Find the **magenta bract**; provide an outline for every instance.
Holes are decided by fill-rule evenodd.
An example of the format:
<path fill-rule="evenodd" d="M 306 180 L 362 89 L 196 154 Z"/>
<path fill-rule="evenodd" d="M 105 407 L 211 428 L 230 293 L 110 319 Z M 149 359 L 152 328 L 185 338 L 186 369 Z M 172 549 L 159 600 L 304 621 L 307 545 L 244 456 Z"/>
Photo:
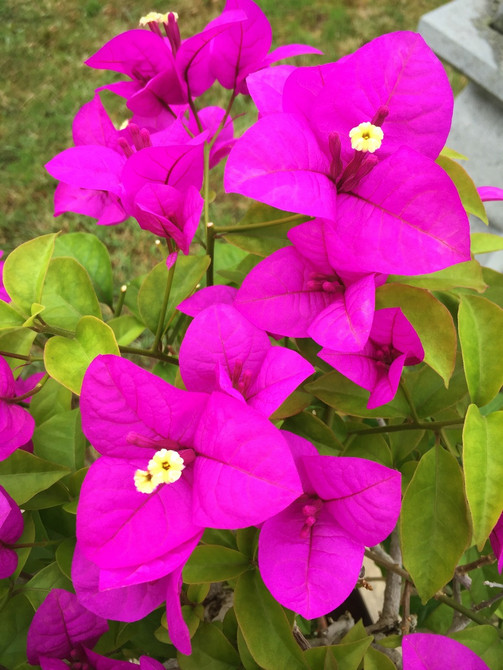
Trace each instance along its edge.
<path fill-rule="evenodd" d="M 266 416 L 272 414 L 281 404 L 315 369 L 294 351 L 278 346 L 273 346 L 265 332 L 256 327 L 245 318 L 231 305 L 217 304 L 198 314 L 188 329 L 180 349 L 180 373 L 188 390 L 211 392 L 218 389 L 238 399 L 243 399 L 250 405 Z"/>
<path fill-rule="evenodd" d="M 4 488 L 0 486 L 0 579 L 5 579 L 14 573 L 17 567 L 18 562 L 18 558 L 15 550 L 11 549 L 8 545 L 14 544 L 20 537 L 23 531 L 23 520 L 21 512 L 18 506 Z"/>
<path fill-rule="evenodd" d="M 0 357 L 0 460 L 5 460 L 16 449 L 24 445 L 31 439 L 35 426 L 34 420 L 27 410 L 13 402 L 17 394 L 15 379 L 9 366 L 3 357 Z"/>
<path fill-rule="evenodd" d="M 371 392 L 367 407 L 371 409 L 387 403 L 395 397 L 404 365 L 416 365 L 424 359 L 424 351 L 416 332 L 399 308 L 388 308 L 376 311 L 368 341 L 360 352 L 352 353 L 339 353 L 324 348 L 318 355 L 337 370 L 357 384 Z"/>
<path fill-rule="evenodd" d="M 280 603 L 307 618 L 315 618 L 332 610 L 345 600 L 355 585 L 360 573 L 365 545 L 371 546 L 385 539 L 394 528 L 399 515 L 401 502 L 400 473 L 373 462 L 355 458 L 320 456 L 312 444 L 297 436 L 285 433 L 296 459 L 305 493 L 286 509 L 263 524 L 259 540 L 259 567 L 266 586 Z"/>
<path fill-rule="evenodd" d="M 436 670 L 440 668 L 457 668 L 465 670 L 489 670 L 489 666 L 477 655 L 470 649 L 457 641 L 441 635 L 417 633 L 404 636 L 402 645 L 403 655 L 403 670 Z"/>

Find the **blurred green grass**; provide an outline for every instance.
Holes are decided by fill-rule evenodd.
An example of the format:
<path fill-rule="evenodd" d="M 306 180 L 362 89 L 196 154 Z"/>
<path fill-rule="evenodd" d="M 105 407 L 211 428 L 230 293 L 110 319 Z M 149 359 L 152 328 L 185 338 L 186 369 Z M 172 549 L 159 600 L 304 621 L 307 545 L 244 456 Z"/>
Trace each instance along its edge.
<path fill-rule="evenodd" d="M 139 17 L 149 11 L 177 10 L 183 38 L 201 28 L 224 8 L 224 0 L 185 0 L 177 6 L 167 7 L 164 0 L 148 0 L 148 5 L 132 0 L 37 0 L 4 0 L 0 5 L 0 65 L 3 83 L 0 93 L 0 247 L 8 252 L 27 239 L 49 232 L 82 230 L 96 232 L 113 254 L 120 281 L 144 271 L 153 264 L 154 245 L 152 235 L 144 232 L 132 221 L 112 227 L 98 227 L 89 218 L 67 213 L 55 219 L 52 214 L 55 183 L 42 166 L 54 155 L 72 144 L 71 131 L 72 120 L 78 109 L 92 97 L 95 88 L 111 80 L 111 73 L 88 69 L 82 62 L 117 33 L 136 27 Z M 372 0 L 258 0 L 273 28 L 273 46 L 291 42 L 308 43 L 324 51 L 325 57 L 299 57 L 295 64 L 310 64 L 333 61 L 379 35 L 394 30 L 415 30 L 421 15 L 442 4 L 440 0 Z M 107 93 L 103 100 L 117 124 L 122 121 L 122 101 Z M 236 200 L 231 198 L 221 214 L 227 220 L 232 217 Z M 455 89 L 462 87 L 462 79 L 450 69 L 451 80 Z M 236 112 L 246 112 L 250 107 L 245 99 L 238 100 Z"/>

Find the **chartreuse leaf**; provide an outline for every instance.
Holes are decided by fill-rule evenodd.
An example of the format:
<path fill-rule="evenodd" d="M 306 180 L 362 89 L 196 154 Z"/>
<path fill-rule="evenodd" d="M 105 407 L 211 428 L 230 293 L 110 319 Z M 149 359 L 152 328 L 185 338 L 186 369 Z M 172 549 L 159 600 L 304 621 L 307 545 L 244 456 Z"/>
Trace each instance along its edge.
<path fill-rule="evenodd" d="M 0 350 L 26 356 L 30 353 L 33 342 L 37 334 L 33 330 L 25 328 L 16 328 L 18 329 L 8 330 L 0 332 Z M 22 369 L 19 364 L 20 360 L 5 355 L 5 359 L 9 365 L 15 377 L 18 377 Z"/>
<path fill-rule="evenodd" d="M 24 327 L 32 327 L 35 323 L 37 319 L 36 318 L 45 310 L 44 306 L 37 303 L 32 303 L 30 311 L 31 315 L 25 321 L 23 324 Z"/>
<path fill-rule="evenodd" d="M 473 255 L 493 252 L 503 249 L 503 239 L 500 235 L 488 233 L 471 233 L 471 251 Z"/>
<path fill-rule="evenodd" d="M 54 251 L 54 257 L 64 256 L 73 258 L 85 268 L 89 275 L 100 301 L 110 306 L 112 306 L 113 294 L 112 268 L 108 251 L 104 244 L 93 234 L 81 232 L 64 234 L 56 239 Z"/>
<path fill-rule="evenodd" d="M 53 251 L 57 234 L 49 234 L 31 240 L 17 247 L 6 259 L 3 272 L 3 280 L 5 288 L 14 304 L 21 308 L 25 314 L 29 316 L 32 303 L 41 303 L 42 289 L 48 267 Z"/>
<path fill-rule="evenodd" d="M 405 316 L 416 330 L 424 349 L 425 355 L 424 361 L 440 375 L 447 387 L 454 368 L 457 346 L 457 338 L 456 331 L 452 317 L 448 309 L 438 300 L 426 290 L 401 284 L 389 284 L 379 288 L 376 293 L 376 309 L 399 306 Z"/>
<path fill-rule="evenodd" d="M 61 464 L 73 470 L 78 470 L 84 466 L 85 444 L 85 438 L 82 432 L 80 412 L 78 408 L 73 410 L 57 414 L 51 417 L 46 421 L 36 427 L 32 438 L 36 455 L 49 461 Z"/>
<path fill-rule="evenodd" d="M 237 580 L 234 596 L 234 604 L 236 616 L 247 646 L 257 664 L 267 670 L 303 670 L 308 667 L 300 648 L 294 640 L 291 627 L 284 610 L 278 602 L 274 599 L 265 586 L 257 569 L 243 573 Z"/>
<path fill-rule="evenodd" d="M 250 567 L 248 558 L 240 552 L 220 545 L 202 545 L 195 548 L 185 566 L 183 573 L 183 582 L 191 584 L 223 581 L 237 577 L 244 572 Z"/>
<path fill-rule="evenodd" d="M 134 315 L 122 315 L 107 321 L 107 325 L 112 328 L 119 346 L 128 346 L 142 334 L 145 328 L 144 324 L 139 321 Z"/>
<path fill-rule="evenodd" d="M 463 435 L 463 459 L 466 487 L 466 493 L 473 522 L 473 538 L 479 549 L 482 549 L 490 533 L 498 520 L 503 508 L 503 411 L 495 412 L 485 417 L 481 415 L 476 405 L 471 405 L 468 410 L 465 421 Z"/>
<path fill-rule="evenodd" d="M 347 642 L 343 641 L 337 645 L 321 647 L 314 647 L 305 651 L 305 656 L 311 670 L 318 670 L 325 667 L 326 657 L 329 653 L 336 661 L 338 670 L 357 670 L 373 639 L 372 635 L 361 639 Z"/>
<path fill-rule="evenodd" d="M 400 387 L 395 397 L 391 402 L 372 410 L 366 409 L 369 396 L 369 392 L 354 383 L 335 370 L 322 376 L 313 382 L 304 385 L 305 390 L 312 394 L 326 404 L 343 413 L 359 417 L 370 418 L 374 417 L 389 418 L 407 417 L 411 411 Z"/>
<path fill-rule="evenodd" d="M 477 406 L 483 406 L 492 400 L 499 391 L 503 383 L 503 357 L 500 350 L 503 327 L 503 310 L 499 307 L 485 298 L 467 295 L 462 298 L 459 309 L 458 326 L 466 378 L 471 399 Z"/>
<path fill-rule="evenodd" d="M 461 160 L 468 160 L 468 158 L 464 155 L 446 146 L 445 145 L 440 153 L 441 156 L 444 156 L 452 159 Z"/>
<path fill-rule="evenodd" d="M 11 305 L 1 300 L 0 301 L 0 331 L 8 329 L 17 328 L 23 325 L 25 321 L 24 317 L 19 314 Z"/>
<path fill-rule="evenodd" d="M 467 213 L 475 215 L 488 225 L 488 221 L 484 206 L 476 187 L 473 181 L 464 168 L 449 157 L 445 155 L 440 155 L 436 161 L 447 173 L 454 183 L 457 189 L 464 207 Z"/>
<path fill-rule="evenodd" d="M 71 339 L 56 335 L 47 342 L 44 353 L 44 361 L 46 369 L 49 375 L 78 395 L 81 389 L 82 381 L 87 368 L 95 357 L 100 354 L 114 354 L 119 356 L 120 352 L 112 329 L 99 319 L 92 316 L 86 316 L 81 318 L 77 325 L 75 337 Z"/>
<path fill-rule="evenodd" d="M 190 656 L 186 656 L 182 654 L 178 654 L 178 660 L 181 670 L 200 670 L 203 668 L 206 670 L 235 670 L 240 667 L 240 661 L 238 653 L 219 628 L 214 624 L 202 621 L 192 639 L 192 652 Z"/>
<path fill-rule="evenodd" d="M 191 606 L 187 605 L 183 605 L 181 609 L 182 617 L 188 628 L 191 638 L 194 635 L 204 617 L 204 607 L 201 605 Z M 167 620 L 166 613 L 163 613 L 161 620 L 161 626 L 156 630 L 154 634 L 157 639 L 165 644 L 172 644 L 167 627 Z"/>
<path fill-rule="evenodd" d="M 188 586 L 187 592 L 187 596 L 188 600 L 192 603 L 202 603 L 208 594 L 210 589 L 211 583 L 202 583 L 200 584 L 192 584 Z"/>
<path fill-rule="evenodd" d="M 179 304 L 192 293 L 209 265 L 211 258 L 207 256 L 189 256 L 179 255 L 176 263 L 174 276 L 164 322 L 164 330 L 171 321 Z M 138 294 L 138 304 L 141 317 L 148 328 L 154 333 L 156 332 L 168 279 L 168 271 L 163 260 L 154 267 L 150 273 L 145 277 Z"/>
<path fill-rule="evenodd" d="M 287 235 L 289 229 L 309 219 L 300 215 L 293 215 L 260 203 L 253 203 L 243 218 L 236 225 L 243 228 L 243 232 L 236 230 L 223 235 L 226 241 L 250 253 L 260 256 L 265 257 L 277 250 L 290 244 Z M 268 226 L 244 229 L 249 226 L 255 226 L 259 223 L 277 221 L 279 222 Z M 284 218 L 285 222 L 281 223 Z"/>
<path fill-rule="evenodd" d="M 42 293 L 41 301 L 45 308 L 43 315 L 44 321 L 48 324 L 69 330 L 73 330 L 82 316 L 91 315 L 99 318 L 101 313 L 97 297 L 88 274 L 82 265 L 72 258 L 60 257 L 50 261 Z"/>
<path fill-rule="evenodd" d="M 415 409 L 419 417 L 427 417 L 434 416 L 440 412 L 454 405 L 465 396 L 468 392 L 461 356 L 458 355 L 455 369 L 449 383 L 449 387 L 446 389 L 440 377 L 430 368 L 426 366 L 411 368 L 406 377 L 407 386 L 410 390 Z"/>
<path fill-rule="evenodd" d="M 370 646 L 365 654 L 364 661 L 364 670 L 396 670 L 396 667 L 392 661 L 383 653 Z"/>
<path fill-rule="evenodd" d="M 356 435 L 347 445 L 343 453 L 344 456 L 350 457 L 365 458 L 382 464 L 388 467 L 392 467 L 393 460 L 390 448 L 383 435 L 377 434 L 372 434 L 366 435 Z"/>
<path fill-rule="evenodd" d="M 32 397 L 30 405 L 30 412 L 38 425 L 48 420 L 52 417 L 60 413 L 71 410 L 72 395 L 71 391 L 54 380 L 49 378 L 40 391 Z"/>
<path fill-rule="evenodd" d="M 449 636 L 468 647 L 478 655 L 493 670 L 503 670 L 503 641 L 499 636 L 496 628 L 489 625 L 481 625 L 467 628 L 461 631 L 454 633 L 450 633 Z"/>
<path fill-rule="evenodd" d="M 0 630 L 2 633 L 0 636 L 0 666 L 7 668 L 16 668 L 16 666 L 26 660 L 26 641 L 28 629 L 33 618 L 34 612 L 33 608 L 29 601 L 21 593 L 10 599 L 5 606 L 0 612 Z"/>
<path fill-rule="evenodd" d="M 21 505 L 38 493 L 47 489 L 66 475 L 70 471 L 66 467 L 46 461 L 34 455 L 22 450 L 17 450 L 8 458 L 0 463 L 0 485 L 4 487 L 17 504 Z"/>
<path fill-rule="evenodd" d="M 401 283 L 416 287 L 437 291 L 446 291 L 455 288 L 466 288 L 475 290 L 482 293 L 487 287 L 483 279 L 481 266 L 478 261 L 472 260 L 453 265 L 439 271 L 424 275 L 410 276 L 390 275 L 388 278 L 388 283 Z"/>
<path fill-rule="evenodd" d="M 412 577 L 418 593 L 424 603 L 429 599 L 451 579 L 457 564 L 469 542 L 471 535 L 461 470 L 455 458 L 438 446 L 428 451 L 421 459 L 403 498 L 401 517 L 401 535 L 403 562 Z"/>

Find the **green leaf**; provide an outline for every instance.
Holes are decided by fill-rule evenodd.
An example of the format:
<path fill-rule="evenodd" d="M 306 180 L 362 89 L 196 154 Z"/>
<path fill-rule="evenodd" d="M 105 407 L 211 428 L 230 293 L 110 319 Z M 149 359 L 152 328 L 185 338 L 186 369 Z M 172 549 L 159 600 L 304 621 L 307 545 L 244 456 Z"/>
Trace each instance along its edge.
<path fill-rule="evenodd" d="M 32 327 L 35 323 L 37 321 L 36 317 L 42 313 L 45 309 L 44 306 L 37 303 L 32 303 L 30 311 L 31 315 L 23 324 L 24 327 Z"/>
<path fill-rule="evenodd" d="M 238 550 L 249 559 L 253 559 L 255 553 L 257 548 L 258 538 L 258 529 L 254 526 L 246 528 L 238 529 L 236 532 L 236 539 Z"/>
<path fill-rule="evenodd" d="M 144 324 L 139 321 L 134 315 L 122 315 L 107 321 L 107 325 L 112 328 L 116 339 L 119 346 L 127 346 L 135 340 L 144 332 L 145 328 Z"/>
<path fill-rule="evenodd" d="M 364 661 L 364 670 L 396 670 L 396 667 L 392 661 L 383 653 L 377 650 L 370 646 L 365 654 Z"/>
<path fill-rule="evenodd" d="M 207 622 L 201 622 L 192 640 L 192 652 L 190 656 L 178 654 L 178 660 L 181 670 L 200 670 L 203 668 L 206 670 L 237 670 L 240 666 L 240 662 L 239 655 L 221 631 L 214 624 Z"/>
<path fill-rule="evenodd" d="M 0 463 L 0 484 L 16 502 L 20 506 L 38 493 L 47 489 L 66 475 L 70 471 L 66 467 L 46 461 L 22 450 L 17 450 L 8 458 Z"/>
<path fill-rule="evenodd" d="M 304 411 L 294 416 L 288 418 L 283 425 L 283 430 L 288 430 L 308 439 L 313 443 L 329 448 L 324 452 L 333 455 L 334 451 L 343 451 L 343 446 L 334 433 L 319 417 L 314 415 L 308 411 Z"/>
<path fill-rule="evenodd" d="M 76 542 L 76 539 L 70 537 L 63 540 L 58 546 L 55 553 L 56 562 L 62 574 L 71 580 L 71 569 Z"/>
<path fill-rule="evenodd" d="M 185 566 L 183 573 L 183 582 L 190 584 L 223 581 L 234 578 L 246 571 L 250 566 L 247 556 L 238 551 L 219 545 L 202 545 L 195 548 Z"/>
<path fill-rule="evenodd" d="M 53 337 L 47 342 L 44 353 L 44 361 L 46 369 L 49 375 L 78 395 L 80 394 L 83 377 L 92 360 L 99 354 L 111 354 L 120 355 L 119 349 L 112 330 L 107 324 L 92 316 L 85 316 L 78 322 L 74 339 L 70 339 L 60 336 Z"/>
<path fill-rule="evenodd" d="M 42 293 L 41 302 L 45 307 L 43 319 L 47 324 L 73 331 L 82 316 L 91 315 L 100 318 L 101 313 L 97 297 L 88 274 L 82 265 L 72 258 L 60 257 L 50 261 Z"/>
<path fill-rule="evenodd" d="M 60 570 L 56 562 L 54 562 L 43 568 L 31 579 L 22 587 L 22 591 L 31 603 L 34 609 L 38 609 L 49 593 L 54 588 L 60 588 L 69 591 L 73 591 L 72 583 Z"/>
<path fill-rule="evenodd" d="M 488 253 L 501 250 L 503 249 L 503 239 L 500 235 L 489 233 L 471 233 L 471 251 L 473 255 Z"/>
<path fill-rule="evenodd" d="M 207 596 L 209 592 L 211 584 L 209 583 L 205 583 L 201 584 L 192 584 L 188 586 L 187 592 L 187 596 L 188 600 L 192 603 L 202 603 Z"/>
<path fill-rule="evenodd" d="M 215 239 L 214 262 L 214 271 L 216 282 L 217 284 L 226 283 L 222 273 L 236 269 L 237 267 L 243 260 L 247 256 L 247 252 L 232 245 L 220 238 Z M 222 279 L 217 279 L 219 274 Z"/>
<path fill-rule="evenodd" d="M 462 473 L 456 459 L 440 447 L 436 447 L 426 453 L 421 459 L 403 499 L 401 517 L 401 534 L 403 561 L 412 578 L 423 603 L 429 599 L 451 579 L 457 564 L 470 540 L 471 532 L 465 498 Z"/>
<path fill-rule="evenodd" d="M 499 391 L 503 383 L 503 358 L 500 351 L 501 334 L 503 330 L 503 309 L 486 299 L 478 296 L 463 296 L 459 307 L 458 326 L 466 378 L 471 399 L 477 406 L 483 406 L 492 400 Z"/>
<path fill-rule="evenodd" d="M 112 307 L 113 293 L 112 270 L 109 253 L 104 244 L 93 234 L 78 232 L 59 236 L 56 240 L 54 250 L 54 257 L 64 256 L 73 258 L 81 264 L 87 271 L 100 301 Z"/>
<path fill-rule="evenodd" d="M 175 315 L 177 306 L 193 292 L 210 263 L 210 256 L 189 256 L 179 255 L 175 268 L 175 272 L 165 317 L 163 331 L 167 327 Z M 162 261 L 154 267 L 152 271 L 147 275 L 142 284 L 138 296 L 138 305 L 142 320 L 155 335 L 160 317 L 163 298 L 167 286 L 168 272 L 165 262 Z"/>
<path fill-rule="evenodd" d="M 261 666 L 258 665 L 253 658 L 246 644 L 244 637 L 240 628 L 238 626 L 237 637 L 237 643 L 238 651 L 240 656 L 241 662 L 245 670 L 261 670 Z"/>
<path fill-rule="evenodd" d="M 71 410 L 72 392 L 67 388 L 52 379 L 48 379 L 41 390 L 33 396 L 30 405 L 30 411 L 38 426 L 56 415 Z"/>
<path fill-rule="evenodd" d="M 349 457 L 365 458 L 380 463 L 388 467 L 392 467 L 393 460 L 390 448 L 382 434 L 372 434 L 366 435 L 362 434 L 354 437 L 345 448 L 342 456 Z"/>
<path fill-rule="evenodd" d="M 18 544 L 32 544 L 35 540 L 35 526 L 31 512 L 25 510 L 23 513 L 23 533 L 17 541 Z M 13 579 L 17 580 L 27 561 L 32 548 L 29 545 L 28 547 L 17 549 L 16 552 L 18 556 L 18 562 L 16 570 L 13 575 Z"/>
<path fill-rule="evenodd" d="M 69 495 L 67 489 L 59 480 L 47 489 L 39 493 L 23 504 L 23 508 L 27 510 L 40 510 L 63 505 L 69 502 Z"/>
<path fill-rule="evenodd" d="M 57 234 L 49 234 L 34 239 L 23 244 L 10 253 L 5 262 L 3 273 L 4 286 L 12 301 L 22 309 L 25 314 L 29 316 L 32 303 L 41 303 L 42 289 L 48 267 L 53 251 Z"/>
<path fill-rule="evenodd" d="M 463 459 L 467 498 L 473 522 L 473 539 L 481 551 L 500 515 L 503 508 L 503 487 L 501 483 L 503 479 L 503 412 L 496 412 L 486 417 L 482 416 L 478 409 L 475 405 L 470 405 L 466 416 L 463 434 Z"/>
<path fill-rule="evenodd" d="M 78 470 L 84 466 L 84 461 L 86 441 L 81 428 L 80 410 L 77 408 L 70 411 L 54 415 L 35 429 L 33 436 L 34 451 L 36 455 L 49 461 L 61 464 L 73 470 Z"/>
<path fill-rule="evenodd" d="M 421 430 L 407 430 L 405 431 L 401 431 L 389 433 L 388 438 L 393 456 L 393 462 L 395 467 L 404 461 L 409 454 L 417 448 L 425 436 L 425 431 Z"/>
<path fill-rule="evenodd" d="M 445 145 L 440 153 L 441 157 L 442 156 L 457 160 L 468 160 L 468 158 L 464 155 L 446 146 Z"/>
<path fill-rule="evenodd" d="M 372 410 L 366 409 L 369 396 L 369 392 L 354 383 L 335 370 L 322 376 L 313 382 L 306 384 L 304 388 L 326 404 L 342 413 L 365 418 L 378 417 L 386 418 L 407 417 L 411 411 L 400 387 L 395 397 L 391 402 Z"/>
<path fill-rule="evenodd" d="M 449 634 L 449 636 L 468 647 L 478 655 L 493 670 L 503 670 L 503 641 L 499 636 L 496 628 L 488 625 L 470 627 L 458 632 Z"/>
<path fill-rule="evenodd" d="M 388 283 L 399 283 L 420 288 L 437 291 L 447 291 L 456 288 L 466 288 L 475 290 L 482 293 L 487 287 L 483 279 L 481 265 L 475 260 L 465 262 L 456 264 L 442 270 L 428 274 L 413 276 L 390 275 L 388 278 Z"/>
<path fill-rule="evenodd" d="M 17 329 L 0 331 L 0 350 L 25 356 L 29 355 L 34 340 L 36 336 L 36 332 L 26 328 L 21 328 Z M 20 360 L 5 355 L 5 359 L 9 365 L 16 379 L 21 371 Z"/>
<path fill-rule="evenodd" d="M 10 329 L 19 327 L 23 325 L 25 321 L 24 317 L 19 314 L 11 305 L 1 300 L 0 301 L 0 330 Z"/>
<path fill-rule="evenodd" d="M 204 532 L 202 539 L 202 542 L 208 545 L 219 545 L 233 549 L 237 549 L 235 534 L 229 530 L 207 528 Z"/>
<path fill-rule="evenodd" d="M 234 597 L 234 604 L 236 616 L 247 646 L 257 664 L 267 670 L 292 670 L 305 669 L 307 664 L 299 647 L 293 637 L 292 630 L 285 613 L 283 609 L 272 596 L 265 586 L 258 571 L 254 570 L 242 574 L 237 581 Z"/>
<path fill-rule="evenodd" d="M 457 189 L 464 207 L 467 213 L 473 214 L 479 218 L 487 225 L 489 224 L 483 203 L 472 179 L 463 167 L 450 158 L 445 155 L 440 155 L 436 161 L 445 171 L 453 181 Z"/>
<path fill-rule="evenodd" d="M 236 231 L 223 235 L 226 241 L 250 253 L 260 256 L 265 257 L 277 250 L 291 244 L 288 239 L 287 234 L 290 229 L 309 218 L 281 211 L 260 203 L 253 203 L 245 215 L 236 225 L 244 227 L 259 223 L 287 219 L 284 223 L 268 226 L 248 229 L 242 232 Z"/>
<path fill-rule="evenodd" d="M 312 670 L 317 670 L 325 667 L 326 658 L 327 654 L 331 654 L 336 660 L 338 670 L 358 670 L 361 662 L 373 639 L 372 635 L 358 640 L 347 642 L 343 641 L 337 645 L 320 647 L 316 647 L 306 650 L 305 656 Z"/>
<path fill-rule="evenodd" d="M 301 389 L 297 389 L 287 397 L 280 406 L 270 417 L 270 421 L 276 421 L 297 415 L 313 402 L 313 396 Z"/>
<path fill-rule="evenodd" d="M 33 608 L 29 601 L 21 594 L 13 597 L 0 612 L 0 630 L 2 633 L 0 636 L 0 665 L 6 668 L 16 668 L 16 666 L 26 660 L 26 641 L 28 629 L 33 618 L 34 612 Z"/>
<path fill-rule="evenodd" d="M 452 317 L 448 309 L 427 290 L 399 284 L 389 284 L 379 288 L 376 293 L 376 309 L 391 307 L 399 307 L 415 329 L 420 339 L 424 349 L 425 355 L 424 361 L 439 374 L 447 385 L 454 369 L 457 347 L 457 335 Z"/>
<path fill-rule="evenodd" d="M 204 617 L 204 608 L 201 604 L 194 607 L 189 605 L 183 605 L 181 609 L 182 617 L 189 630 L 190 635 L 192 638 Z M 161 628 L 155 631 L 155 636 L 157 639 L 165 644 L 172 644 L 167 627 L 167 622 L 166 613 L 163 613 L 161 621 Z"/>
<path fill-rule="evenodd" d="M 411 392 L 413 404 L 419 417 L 431 417 L 448 408 L 453 406 L 466 396 L 468 391 L 461 357 L 458 356 L 455 369 L 448 386 L 447 390 L 440 377 L 430 367 L 422 366 L 417 369 L 410 369 L 406 377 L 406 383 Z"/>

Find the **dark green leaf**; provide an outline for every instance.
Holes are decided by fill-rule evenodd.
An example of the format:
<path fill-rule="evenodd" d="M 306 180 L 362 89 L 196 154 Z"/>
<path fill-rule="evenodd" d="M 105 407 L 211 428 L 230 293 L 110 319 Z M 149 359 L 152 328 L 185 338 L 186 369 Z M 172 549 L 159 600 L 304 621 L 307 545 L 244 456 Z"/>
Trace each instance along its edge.
<path fill-rule="evenodd" d="M 221 631 L 213 624 L 206 622 L 201 622 L 192 640 L 192 653 L 189 657 L 181 654 L 178 655 L 178 662 L 182 670 L 200 670 L 203 668 L 206 670 L 237 670 L 240 665 L 239 655 Z"/>
<path fill-rule="evenodd" d="M 23 450 L 17 450 L 8 458 L 0 463 L 0 485 L 4 487 L 17 504 L 21 505 L 38 493 L 46 489 L 66 475 L 70 471 L 66 467 L 46 461 Z"/>
<path fill-rule="evenodd" d="M 33 435 L 34 451 L 36 455 L 49 461 L 61 464 L 73 470 L 77 470 L 83 467 L 86 441 L 81 428 L 81 418 L 79 408 L 54 415 L 36 428 Z"/>
<path fill-rule="evenodd" d="M 235 578 L 250 567 L 247 556 L 238 551 L 219 545 L 202 545 L 196 547 L 186 564 L 183 573 L 183 579 L 185 583 L 194 584 L 199 583 L 223 581 Z"/>

